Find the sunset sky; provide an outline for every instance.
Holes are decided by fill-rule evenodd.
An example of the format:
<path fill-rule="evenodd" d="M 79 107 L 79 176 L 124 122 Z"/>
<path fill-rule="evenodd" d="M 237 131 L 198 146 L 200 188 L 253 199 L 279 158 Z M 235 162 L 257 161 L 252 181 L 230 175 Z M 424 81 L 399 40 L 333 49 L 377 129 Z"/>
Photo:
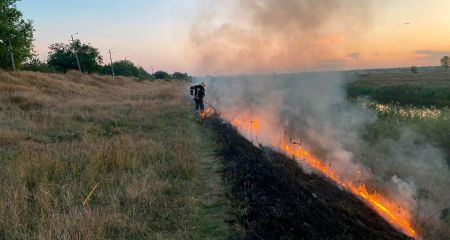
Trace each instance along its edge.
<path fill-rule="evenodd" d="M 150 71 L 152 66 L 155 70 L 180 71 L 196 74 L 223 74 L 269 72 L 281 72 L 410 66 L 438 65 L 440 57 L 450 54 L 450 0 L 302 0 L 257 0 L 253 1 L 223 0 L 127 0 L 76 0 L 72 1 L 50 0 L 23 0 L 17 4 L 25 17 L 33 20 L 35 27 L 35 50 L 43 60 L 47 56 L 48 46 L 55 42 L 68 42 L 71 33 L 79 32 L 78 38 L 99 48 L 106 60 L 108 48 L 113 48 L 113 58 L 117 60 L 127 58 Z"/>

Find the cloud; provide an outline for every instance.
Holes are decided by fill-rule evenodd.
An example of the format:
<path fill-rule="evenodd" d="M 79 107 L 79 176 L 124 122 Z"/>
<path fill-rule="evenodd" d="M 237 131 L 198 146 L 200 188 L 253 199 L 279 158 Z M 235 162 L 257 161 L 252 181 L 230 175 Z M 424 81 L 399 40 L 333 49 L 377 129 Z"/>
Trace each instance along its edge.
<path fill-rule="evenodd" d="M 450 51 L 442 51 L 424 50 L 415 50 L 414 53 L 418 55 L 423 55 L 427 57 L 436 58 L 441 58 L 441 57 L 450 55 Z"/>

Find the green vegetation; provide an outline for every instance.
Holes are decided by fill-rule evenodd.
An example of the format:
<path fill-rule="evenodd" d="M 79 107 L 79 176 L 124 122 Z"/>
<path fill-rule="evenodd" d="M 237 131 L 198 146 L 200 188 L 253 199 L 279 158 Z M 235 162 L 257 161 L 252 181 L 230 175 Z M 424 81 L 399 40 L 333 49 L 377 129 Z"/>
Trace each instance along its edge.
<path fill-rule="evenodd" d="M 389 73 L 371 74 L 352 77 L 347 85 L 347 93 L 352 98 L 364 96 L 368 96 L 377 101 L 383 103 L 397 102 L 403 105 L 407 105 L 440 106 L 450 106 L 450 78 L 446 72 L 422 72 L 417 74 L 405 73 Z"/>
<path fill-rule="evenodd" d="M 405 72 L 406 73 L 388 73 L 372 74 L 361 76 L 354 76 L 347 85 L 347 90 L 348 94 L 351 98 L 362 97 L 369 97 L 375 101 L 371 104 L 379 113 L 378 121 L 376 122 L 367 129 L 367 136 L 369 141 L 376 141 L 376 139 L 387 137 L 398 138 L 401 129 L 407 128 L 412 129 L 424 136 L 427 142 L 440 147 L 446 154 L 447 161 L 450 165 L 450 121 L 450 78 L 446 72 L 424 72 L 413 74 Z"/>
<path fill-rule="evenodd" d="M 177 80 L 190 80 L 193 78 L 186 73 L 174 72 L 171 77 L 172 79 Z"/>
<path fill-rule="evenodd" d="M 139 79 L 153 79 L 152 75 L 150 74 L 141 67 L 135 66 L 134 63 L 128 60 L 122 60 L 113 63 L 114 72 L 115 74 L 120 76 L 135 77 Z M 109 65 L 104 65 L 102 68 L 101 73 L 105 75 L 112 75 L 112 71 L 111 64 L 107 64 Z"/>
<path fill-rule="evenodd" d="M 0 69 L 12 69 L 11 55 L 10 51 L 11 49 L 15 62 L 15 66 L 18 67 L 23 63 L 32 57 L 33 27 L 31 20 L 24 20 L 22 14 L 16 7 L 17 0 L 0 0 Z"/>
<path fill-rule="evenodd" d="M 186 84 L 179 81 L 136 81 L 130 78 L 87 75 L 72 71 L 64 75 L 27 72 L 14 72 L 8 73 L 0 71 L 0 165 L 0 239 L 220 239 L 227 239 L 229 226 L 225 223 L 225 203 L 218 171 L 220 163 L 212 157 L 215 146 L 192 119 L 190 106 L 185 98 Z M 98 187 L 89 199 L 87 196 L 98 182 Z"/>
<path fill-rule="evenodd" d="M 450 110 L 448 107 L 440 108 L 419 106 L 419 107 L 411 105 L 405 106 L 398 104 L 381 104 L 372 102 L 371 107 L 378 111 L 378 120 L 367 128 L 366 139 L 370 142 L 374 142 L 379 139 L 390 138 L 398 138 L 402 129 L 408 128 L 420 133 L 420 135 L 424 137 L 423 141 L 430 144 L 437 146 L 445 152 L 447 161 L 450 166 L 450 137 Z"/>
<path fill-rule="evenodd" d="M 48 65 L 47 63 L 43 62 L 39 59 L 34 57 L 35 58 L 33 58 L 22 65 L 21 70 L 37 72 L 50 73 L 54 73 L 58 71 L 53 67 Z"/>
<path fill-rule="evenodd" d="M 445 70 L 446 71 L 448 70 L 449 66 L 449 58 L 448 56 L 444 56 L 441 60 L 441 65 Z"/>
<path fill-rule="evenodd" d="M 415 74 L 418 73 L 418 67 L 416 66 L 412 66 L 410 69 L 411 72 Z"/>
<path fill-rule="evenodd" d="M 170 75 L 166 72 L 162 71 L 158 71 L 156 72 L 152 75 L 156 78 L 154 79 L 161 79 L 159 80 L 168 79 L 170 78 Z"/>
<path fill-rule="evenodd" d="M 78 69 L 78 67 L 75 53 L 77 54 L 80 64 L 82 72 L 92 73 L 96 73 L 100 72 L 103 59 L 98 49 L 94 47 L 89 44 L 82 44 L 80 40 L 74 40 L 74 42 L 70 44 L 62 43 L 56 43 L 49 46 L 50 50 L 49 54 L 48 65 L 55 68 L 57 71 L 66 73 L 69 70 L 74 69 Z"/>

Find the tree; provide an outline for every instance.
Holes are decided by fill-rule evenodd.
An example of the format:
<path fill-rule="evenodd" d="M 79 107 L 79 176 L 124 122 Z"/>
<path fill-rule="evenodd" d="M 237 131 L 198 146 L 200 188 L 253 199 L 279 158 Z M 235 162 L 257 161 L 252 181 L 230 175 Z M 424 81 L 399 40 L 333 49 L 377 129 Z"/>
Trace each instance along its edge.
<path fill-rule="evenodd" d="M 441 65 L 445 70 L 446 71 L 448 70 L 449 66 L 449 58 L 448 56 L 444 56 L 441 60 Z"/>
<path fill-rule="evenodd" d="M 54 69 L 47 64 L 48 63 L 43 62 L 37 58 L 32 58 L 32 59 L 24 63 L 21 68 L 22 70 L 38 72 L 45 72 L 49 73 L 52 72 L 56 72 L 55 69 Z"/>
<path fill-rule="evenodd" d="M 0 68 L 7 69 L 12 69 L 12 64 L 9 46 L 11 46 L 15 62 L 15 66 L 18 67 L 33 56 L 33 33 L 34 31 L 32 21 L 23 19 L 23 15 L 16 7 L 16 2 L 19 0 L 0 0 Z"/>
<path fill-rule="evenodd" d="M 416 66 L 412 66 L 410 69 L 411 72 L 415 74 L 418 73 L 418 67 Z"/>
<path fill-rule="evenodd" d="M 50 45 L 49 57 L 48 62 L 49 66 L 53 67 L 57 70 L 62 72 L 66 72 L 71 69 L 78 70 L 78 67 L 74 53 L 76 52 L 79 59 L 82 72 L 92 73 L 97 72 L 101 72 L 102 67 L 103 59 L 98 49 L 94 47 L 89 44 L 82 44 L 80 40 L 75 40 L 74 42 L 69 44 L 63 43 L 57 43 Z"/>
<path fill-rule="evenodd" d="M 162 71 L 158 71 L 153 74 L 153 75 L 155 79 L 169 79 L 170 77 L 170 75 L 166 72 Z"/>
<path fill-rule="evenodd" d="M 184 80 L 188 81 L 192 79 L 191 78 L 187 73 L 174 72 L 172 75 L 172 78 L 176 80 Z"/>
<path fill-rule="evenodd" d="M 135 77 L 141 79 L 152 79 L 152 78 L 151 74 L 150 74 L 141 67 L 137 67 L 134 63 L 128 60 L 120 60 L 122 61 L 114 62 L 113 65 L 115 75 L 122 76 Z M 112 75 L 111 65 L 109 64 L 102 67 L 102 73 Z"/>

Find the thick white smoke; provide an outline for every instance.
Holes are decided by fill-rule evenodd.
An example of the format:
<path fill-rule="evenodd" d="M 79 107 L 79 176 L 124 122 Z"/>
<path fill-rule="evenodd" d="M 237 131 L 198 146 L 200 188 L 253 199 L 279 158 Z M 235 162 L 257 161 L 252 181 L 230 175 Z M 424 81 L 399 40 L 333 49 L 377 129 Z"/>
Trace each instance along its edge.
<path fill-rule="evenodd" d="M 234 0 L 210 0 L 204 2 L 204 8 L 191 27 L 189 52 L 195 62 L 199 72 L 214 74 L 267 73 L 278 71 L 291 71 L 323 69 L 339 69 L 359 58 L 358 43 L 372 27 L 372 8 L 370 0 L 256 0 L 249 1 Z"/>
<path fill-rule="evenodd" d="M 221 77 L 208 79 L 207 99 L 230 121 L 235 117 L 241 115 L 248 119 L 257 118 L 261 123 L 261 130 L 257 133 L 242 132 L 250 139 L 268 145 L 275 145 L 283 137 L 302 142 L 303 146 L 316 155 L 335 171 L 340 178 L 357 184 L 362 183 L 372 190 L 376 190 L 398 203 L 410 213 L 413 223 L 417 224 L 416 228 L 435 239 L 448 233 L 449 227 L 442 217 L 445 208 L 450 207 L 450 172 L 442 152 L 437 148 L 421 140 L 421 136 L 409 129 L 402 129 L 399 139 L 379 139 L 375 142 L 366 142 L 361 134 L 368 125 L 378 120 L 376 111 L 368 108 L 363 102 L 349 102 L 346 98 L 343 77 L 337 73 L 308 73 L 303 74 Z"/>

